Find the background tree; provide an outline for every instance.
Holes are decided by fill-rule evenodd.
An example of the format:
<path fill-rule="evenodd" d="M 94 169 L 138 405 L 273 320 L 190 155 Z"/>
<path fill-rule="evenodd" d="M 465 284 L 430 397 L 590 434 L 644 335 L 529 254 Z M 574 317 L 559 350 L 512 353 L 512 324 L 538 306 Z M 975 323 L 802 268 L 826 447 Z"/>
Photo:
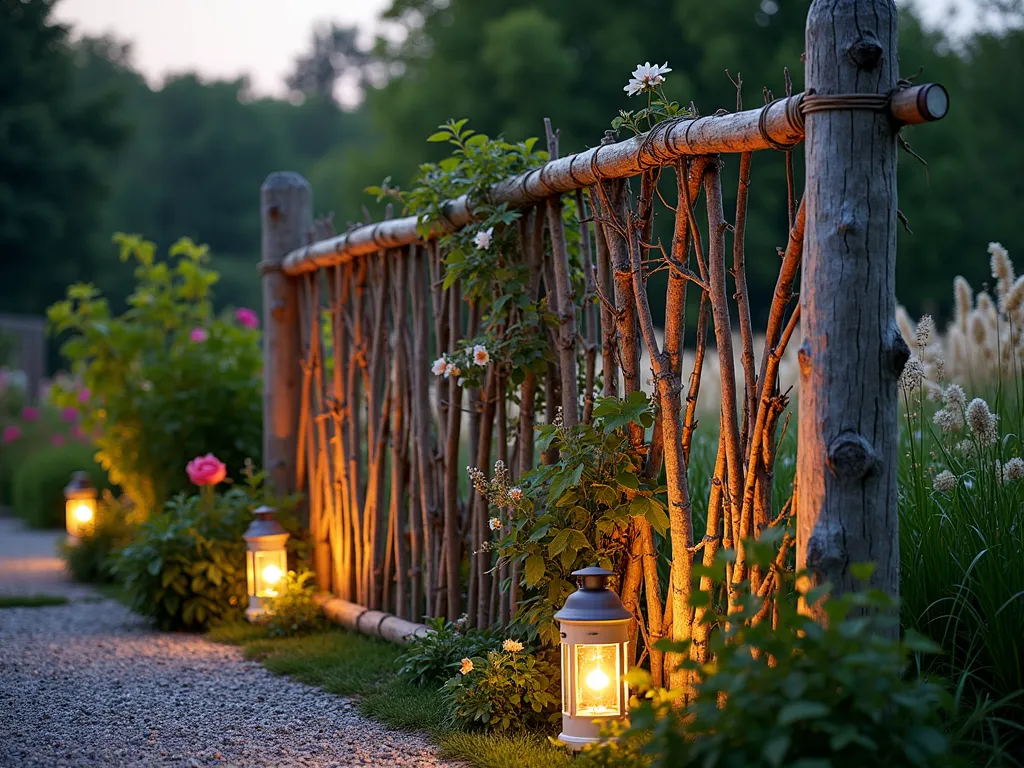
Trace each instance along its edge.
<path fill-rule="evenodd" d="M 68 282 L 87 279 L 99 256 L 97 221 L 101 218 L 109 187 L 109 163 L 127 137 L 127 126 L 119 119 L 117 94 L 107 90 L 82 91 L 78 86 L 75 61 L 67 42 L 68 29 L 51 21 L 52 0 L 0 0 L 0 271 L 5 276 L 0 286 L 0 306 L 6 312 L 41 313 L 49 303 L 59 298 Z"/>

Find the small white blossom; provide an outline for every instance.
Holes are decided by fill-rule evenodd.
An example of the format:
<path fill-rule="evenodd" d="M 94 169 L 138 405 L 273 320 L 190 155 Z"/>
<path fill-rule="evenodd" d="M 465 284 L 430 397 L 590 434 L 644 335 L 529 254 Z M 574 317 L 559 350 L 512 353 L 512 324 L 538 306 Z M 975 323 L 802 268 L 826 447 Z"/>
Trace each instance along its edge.
<path fill-rule="evenodd" d="M 956 478 L 950 470 L 943 470 L 937 474 L 933 480 L 933 490 L 943 493 L 948 493 L 954 490 L 956 486 Z"/>
<path fill-rule="evenodd" d="M 1004 482 L 1016 481 L 1024 478 L 1024 461 L 1019 457 L 1013 457 L 1006 462 L 1002 469 L 1002 478 Z"/>
<path fill-rule="evenodd" d="M 474 237 L 474 244 L 478 249 L 485 250 L 489 248 L 492 242 L 493 230 L 493 226 L 487 229 L 478 231 Z"/>
<path fill-rule="evenodd" d="M 522 489 L 517 486 L 513 486 L 515 487 L 510 488 L 508 493 L 511 500 L 516 502 L 520 501 L 523 497 L 523 493 Z"/>
<path fill-rule="evenodd" d="M 446 363 L 444 374 L 445 378 L 458 377 L 461 375 L 461 370 L 458 366 L 453 363 Z"/>
<path fill-rule="evenodd" d="M 478 344 L 472 348 L 472 356 L 474 363 L 478 366 L 486 366 L 490 360 L 488 351 L 484 345 Z"/>
<path fill-rule="evenodd" d="M 491 517 L 488 522 L 489 527 L 492 531 L 501 529 L 502 523 L 500 519 L 496 517 Z"/>
<path fill-rule="evenodd" d="M 974 398 L 966 408 L 966 420 L 975 436 L 984 444 L 994 444 L 998 439 L 997 425 L 998 421 L 998 416 L 992 413 L 987 402 L 980 398 Z"/>
<path fill-rule="evenodd" d="M 944 408 L 937 411 L 932 419 L 937 427 L 938 426 L 943 433 L 953 433 L 959 431 L 964 423 L 960 411 Z"/>
<path fill-rule="evenodd" d="M 448 364 L 443 356 L 437 359 L 432 363 L 431 370 L 435 376 L 440 376 L 445 374 Z"/>
<path fill-rule="evenodd" d="M 647 91 L 652 91 L 665 82 L 665 74 L 672 71 L 668 66 L 666 62 L 660 66 L 645 62 L 634 70 L 631 78 L 623 89 L 629 97 Z"/>

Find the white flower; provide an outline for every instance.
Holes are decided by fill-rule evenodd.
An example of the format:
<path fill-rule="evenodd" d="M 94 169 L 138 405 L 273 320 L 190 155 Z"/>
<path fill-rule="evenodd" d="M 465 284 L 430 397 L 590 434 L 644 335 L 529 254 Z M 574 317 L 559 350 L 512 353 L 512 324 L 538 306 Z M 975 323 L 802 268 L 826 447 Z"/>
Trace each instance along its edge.
<path fill-rule="evenodd" d="M 515 653 L 523 651 L 523 645 L 521 642 L 511 639 L 505 639 L 502 645 L 503 648 L 506 652 Z"/>
<path fill-rule="evenodd" d="M 495 517 L 491 517 L 488 522 L 489 527 L 492 531 L 501 529 L 502 523 L 500 519 Z"/>
<path fill-rule="evenodd" d="M 638 65 L 627 85 L 623 89 L 629 97 L 645 91 L 653 91 L 665 81 L 665 74 L 672 71 L 666 63 L 660 66 L 646 62 L 642 65 Z"/>
<path fill-rule="evenodd" d="M 1024 478 L 1024 461 L 1019 457 L 1013 457 L 1006 462 L 1002 469 L 1002 477 L 1004 482 L 1016 481 Z"/>
<path fill-rule="evenodd" d="M 473 361 L 478 366 L 486 366 L 489 361 L 489 354 L 485 346 L 479 344 L 474 346 L 472 352 Z"/>
<path fill-rule="evenodd" d="M 453 363 L 447 363 L 444 372 L 444 378 L 459 377 L 461 373 L 461 369 Z"/>
<path fill-rule="evenodd" d="M 961 411 L 966 408 L 966 396 L 964 390 L 960 385 L 954 383 L 947 386 L 943 392 L 943 402 L 946 407 Z"/>
<path fill-rule="evenodd" d="M 511 500 L 516 501 L 516 502 L 521 500 L 523 496 L 523 490 L 517 486 L 516 486 L 509 489 L 508 493 Z"/>
<path fill-rule="evenodd" d="M 948 493 L 954 490 L 956 486 L 956 478 L 950 470 L 943 470 L 934 477 L 933 482 L 933 490 L 943 493 Z"/>
<path fill-rule="evenodd" d="M 437 359 L 432 363 L 431 370 L 436 377 L 445 374 L 448 364 L 443 356 Z"/>
<path fill-rule="evenodd" d="M 982 444 L 994 444 L 998 439 L 997 425 L 998 421 L 998 416 L 992 413 L 987 402 L 980 398 L 974 398 L 966 408 L 966 420 L 972 431 Z"/>
<path fill-rule="evenodd" d="M 493 226 L 487 229 L 478 231 L 474 237 L 474 243 L 478 249 L 487 250 L 491 244 L 493 232 Z"/>
<path fill-rule="evenodd" d="M 951 433 L 959 431 L 963 423 L 961 413 L 954 409 L 944 408 L 937 411 L 933 418 L 934 423 L 938 426 L 943 433 Z"/>

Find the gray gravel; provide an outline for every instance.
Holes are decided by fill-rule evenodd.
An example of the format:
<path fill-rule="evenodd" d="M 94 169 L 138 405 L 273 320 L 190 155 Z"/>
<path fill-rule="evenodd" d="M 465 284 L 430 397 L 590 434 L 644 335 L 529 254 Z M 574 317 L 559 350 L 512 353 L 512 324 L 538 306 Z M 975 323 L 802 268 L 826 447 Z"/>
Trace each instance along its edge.
<path fill-rule="evenodd" d="M 0 768 L 124 766 L 253 766 L 390 766 L 457 767 L 438 758 L 436 750 L 417 734 L 392 731 L 360 715 L 351 701 L 291 680 L 272 675 L 256 663 L 244 660 L 238 648 L 216 644 L 197 636 L 155 633 L 119 602 L 92 597 L 55 607 L 0 609 Z"/>

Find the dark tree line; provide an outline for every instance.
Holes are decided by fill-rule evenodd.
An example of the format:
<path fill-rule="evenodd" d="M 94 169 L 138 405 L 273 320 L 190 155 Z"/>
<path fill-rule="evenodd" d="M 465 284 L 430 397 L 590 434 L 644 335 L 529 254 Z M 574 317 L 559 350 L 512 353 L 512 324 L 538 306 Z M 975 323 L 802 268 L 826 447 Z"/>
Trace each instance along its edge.
<path fill-rule="evenodd" d="M 763 104 L 763 87 L 783 96 L 786 66 L 798 91 L 802 86 L 803 27 L 808 0 L 635 0 L 626 11 L 618 0 L 568 0 L 539 4 L 525 0 L 394 0 L 383 18 L 402 31 L 369 47 L 350 29 L 331 24 L 312 30 L 310 46 L 287 79 L 289 99 L 253 98 L 246 80 L 206 81 L 194 74 L 175 75 L 153 90 L 132 66 L 130 46 L 111 39 L 76 40 L 50 16 L 55 0 L 0 0 L 0 272 L 0 310 L 39 313 L 71 280 L 88 279 L 122 296 L 131 278 L 118 263 L 108 238 L 115 229 L 142 233 L 164 247 L 183 235 L 210 244 L 224 277 L 216 292 L 221 302 L 257 303 L 258 187 L 269 171 L 295 168 L 312 180 L 319 210 L 334 210 L 339 227 L 377 210 L 362 188 L 389 176 L 402 187 L 422 161 L 435 158 L 439 148 L 422 140 L 448 117 L 467 117 L 477 129 L 516 140 L 540 133 L 545 115 L 560 129 L 563 153 L 595 145 L 620 109 L 636 109 L 621 89 L 637 62 L 668 62 L 673 69 L 666 84 L 670 96 L 707 114 L 736 107 L 736 91 L 727 74 L 742 74 L 744 107 Z M 960 272 L 979 285 L 987 270 L 986 243 L 998 239 L 1014 253 L 1024 247 L 1015 212 L 1024 197 L 1024 145 L 1017 126 L 1024 124 L 1024 100 L 1015 97 L 1024 81 L 1024 35 L 1020 2 L 986 3 L 990 25 L 964 39 L 950 39 L 944 30 L 926 30 L 911 9 L 903 9 L 900 37 L 902 75 L 943 82 L 952 96 L 952 113 L 937 126 L 905 130 L 905 138 L 927 167 L 905 152 L 900 161 L 899 202 L 913 232 L 900 234 L 898 297 L 914 311 L 944 312 L 951 304 L 951 279 Z M 749 279 L 755 314 L 764 312 L 784 235 L 785 203 L 775 192 L 784 179 L 784 159 L 774 151 L 755 157 L 747 230 Z M 338 106 L 339 85 L 363 96 L 354 110 Z M 735 162 L 725 167 L 725 189 L 734 188 Z"/>

